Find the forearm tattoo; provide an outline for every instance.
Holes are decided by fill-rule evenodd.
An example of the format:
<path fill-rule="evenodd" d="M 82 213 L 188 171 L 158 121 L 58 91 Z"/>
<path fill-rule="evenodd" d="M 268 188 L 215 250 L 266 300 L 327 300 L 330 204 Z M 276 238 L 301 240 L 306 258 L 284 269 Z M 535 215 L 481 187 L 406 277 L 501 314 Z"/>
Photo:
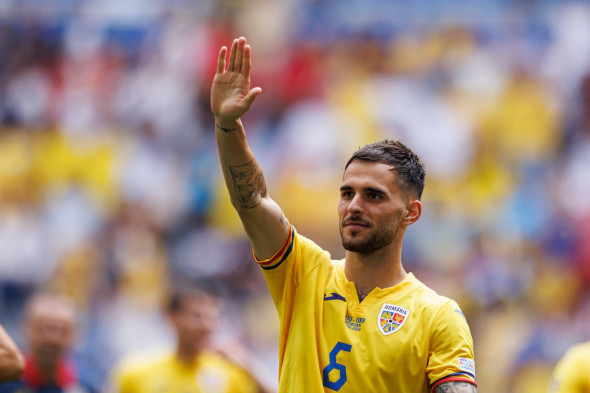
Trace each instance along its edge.
<path fill-rule="evenodd" d="M 265 180 L 261 168 L 257 165 L 253 159 L 249 163 L 238 166 L 230 166 L 230 171 L 240 203 L 241 207 L 245 209 L 251 209 L 260 205 L 263 197 L 267 196 L 267 190 Z"/>
<path fill-rule="evenodd" d="M 473 384 L 466 382 L 447 382 L 440 385 L 435 388 L 435 393 L 476 393 L 476 388 Z"/>
<path fill-rule="evenodd" d="M 235 131 L 236 128 L 225 128 L 220 126 L 219 124 L 215 123 L 216 127 L 220 129 L 222 131 L 226 133 L 231 133 L 231 132 Z"/>

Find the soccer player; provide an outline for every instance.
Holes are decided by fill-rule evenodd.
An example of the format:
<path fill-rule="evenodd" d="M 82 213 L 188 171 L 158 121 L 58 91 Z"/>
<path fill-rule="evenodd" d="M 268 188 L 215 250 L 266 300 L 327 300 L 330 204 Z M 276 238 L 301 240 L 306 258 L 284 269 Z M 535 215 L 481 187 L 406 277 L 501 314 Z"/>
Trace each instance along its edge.
<path fill-rule="evenodd" d="M 24 360 L 23 356 L 18 348 L 11 338 L 0 324 L 0 383 L 4 383 L 10 381 L 14 381 L 20 379 L 24 368 Z"/>
<path fill-rule="evenodd" d="M 572 346 L 560 360 L 556 366 L 553 375 L 552 385 L 550 391 L 552 393 L 583 393 L 590 392 L 590 341 Z"/>
<path fill-rule="evenodd" d="M 402 241 L 407 227 L 419 219 L 422 209 L 420 200 L 425 173 L 418 157 L 400 142 L 384 141 L 368 145 L 355 152 L 346 165 L 341 183 L 338 210 L 341 239 L 346 252 L 344 260 L 331 260 L 329 253 L 298 233 L 269 195 L 263 174 L 247 142 L 241 116 L 248 110 L 262 89 L 250 86 L 251 48 L 242 37 L 233 41 L 231 48 L 221 47 L 211 91 L 211 105 L 215 120 L 216 135 L 221 165 L 232 203 L 237 211 L 252 245 L 253 253 L 263 272 L 280 317 L 279 358 L 279 392 L 394 392 L 398 393 L 447 392 L 476 393 L 474 356 L 472 338 L 464 316 L 454 301 L 436 294 L 403 268 L 401 258 Z"/>
<path fill-rule="evenodd" d="M 223 351 L 212 349 L 211 339 L 220 319 L 220 300 L 214 293 L 204 288 L 179 289 L 172 295 L 168 305 L 169 318 L 176 334 L 176 346 L 175 351 L 161 355 L 145 356 L 132 356 L 124 360 L 115 368 L 110 385 L 106 390 L 110 393 L 151 393 L 174 392 L 215 393 L 267 393 L 276 392 L 260 368 L 260 362 L 247 351 L 238 345 Z"/>
<path fill-rule="evenodd" d="M 27 340 L 28 348 L 23 375 L 21 381 L 0 385 L 0 393 L 58 393 L 63 392 L 94 393 L 92 387 L 80 380 L 77 368 L 68 353 L 73 346 L 75 337 L 76 311 L 75 304 L 69 298 L 56 294 L 43 292 L 34 295 L 28 302 L 25 314 L 25 335 Z"/>

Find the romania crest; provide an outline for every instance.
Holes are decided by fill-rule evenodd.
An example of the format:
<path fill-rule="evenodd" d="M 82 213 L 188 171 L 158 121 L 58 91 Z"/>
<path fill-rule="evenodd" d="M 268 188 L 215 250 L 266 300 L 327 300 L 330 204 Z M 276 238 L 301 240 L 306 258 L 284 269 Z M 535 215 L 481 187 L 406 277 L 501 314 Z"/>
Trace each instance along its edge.
<path fill-rule="evenodd" d="M 379 313 L 377 322 L 379 329 L 383 335 L 389 335 L 394 333 L 400 329 L 406 321 L 410 313 L 408 309 L 395 305 L 384 303 Z"/>

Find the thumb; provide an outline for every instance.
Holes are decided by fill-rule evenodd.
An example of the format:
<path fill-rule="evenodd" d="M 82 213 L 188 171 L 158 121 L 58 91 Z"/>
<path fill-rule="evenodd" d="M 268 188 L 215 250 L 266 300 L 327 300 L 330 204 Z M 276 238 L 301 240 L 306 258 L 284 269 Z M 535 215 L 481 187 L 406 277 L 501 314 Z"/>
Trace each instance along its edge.
<path fill-rule="evenodd" d="M 248 108 L 250 107 L 256 98 L 262 91 L 263 90 L 259 87 L 254 87 L 256 88 L 251 89 L 248 93 L 244 98 L 244 99 L 246 102 Z"/>

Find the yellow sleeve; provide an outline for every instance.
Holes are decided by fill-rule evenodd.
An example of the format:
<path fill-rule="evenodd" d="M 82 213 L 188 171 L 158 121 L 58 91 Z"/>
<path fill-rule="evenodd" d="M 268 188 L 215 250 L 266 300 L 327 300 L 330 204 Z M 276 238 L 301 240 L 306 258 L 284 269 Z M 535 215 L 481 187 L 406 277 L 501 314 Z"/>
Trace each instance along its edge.
<path fill-rule="evenodd" d="M 572 347 L 560 360 L 554 370 L 550 392 L 553 393 L 583 393 L 590 392 L 590 375 L 588 374 L 590 371 L 585 369 L 583 359 L 580 358 L 579 352 L 577 347 Z"/>
<path fill-rule="evenodd" d="M 475 368 L 473 342 L 467 322 L 456 302 L 447 299 L 441 306 L 431 328 L 428 364 L 426 370 L 427 376 L 433 391 L 440 384 L 453 381 L 460 381 L 475 384 Z"/>
<path fill-rule="evenodd" d="M 261 267 L 274 302 L 280 313 L 283 305 L 287 299 L 294 295 L 297 288 L 305 276 L 323 262 L 329 263 L 330 259 L 330 254 L 317 245 L 312 241 L 298 234 L 293 226 L 291 226 L 287 239 L 280 250 L 272 257 L 266 260 L 258 260 L 254 254 L 255 260 Z"/>

